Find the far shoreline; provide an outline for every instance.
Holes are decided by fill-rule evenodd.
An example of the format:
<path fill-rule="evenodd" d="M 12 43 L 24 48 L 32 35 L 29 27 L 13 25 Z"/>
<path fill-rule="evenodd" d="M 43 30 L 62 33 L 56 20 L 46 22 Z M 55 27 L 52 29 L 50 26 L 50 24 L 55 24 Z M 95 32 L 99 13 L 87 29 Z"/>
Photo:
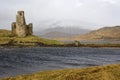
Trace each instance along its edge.
<path fill-rule="evenodd" d="M 69 47 L 67 48 L 76 47 L 84 47 L 97 48 L 120 48 L 120 44 L 81 44 L 79 45 L 71 44 L 57 45 L 56 44 L 52 45 L 44 45 L 46 44 L 42 45 L 14 45 L 2 44 L 4 45 L 0 45 L 0 48 L 28 48 L 41 47 Z"/>

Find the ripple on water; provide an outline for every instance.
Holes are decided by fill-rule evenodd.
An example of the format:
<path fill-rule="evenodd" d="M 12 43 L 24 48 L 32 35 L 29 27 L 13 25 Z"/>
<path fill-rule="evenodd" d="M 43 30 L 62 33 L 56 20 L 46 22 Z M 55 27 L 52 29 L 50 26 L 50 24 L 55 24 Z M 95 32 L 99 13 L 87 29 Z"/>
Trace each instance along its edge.
<path fill-rule="evenodd" d="M 30 73 L 38 71 L 47 70 L 57 69 L 68 68 L 86 67 L 93 66 L 101 65 L 106 64 L 116 63 L 120 62 L 119 57 L 120 59 L 120 49 L 118 48 L 52 48 L 48 47 L 44 48 L 39 48 L 35 47 L 37 48 L 10 48 L 12 49 L 4 48 L 0 48 L 0 77 L 10 76 L 14 76 L 14 75 Z"/>

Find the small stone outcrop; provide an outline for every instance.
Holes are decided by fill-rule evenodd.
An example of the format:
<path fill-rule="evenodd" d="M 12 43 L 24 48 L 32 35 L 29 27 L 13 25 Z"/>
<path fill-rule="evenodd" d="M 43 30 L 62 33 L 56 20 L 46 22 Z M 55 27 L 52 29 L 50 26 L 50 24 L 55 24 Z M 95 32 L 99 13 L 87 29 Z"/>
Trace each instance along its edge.
<path fill-rule="evenodd" d="M 76 40 L 75 39 L 74 44 L 76 47 L 80 46 L 80 42 Z"/>
<path fill-rule="evenodd" d="M 16 22 L 13 22 L 11 26 L 12 26 L 12 35 L 15 36 L 21 37 L 25 37 L 29 35 L 32 35 L 33 33 L 33 24 L 31 23 L 27 25 L 25 19 L 24 15 L 24 11 L 18 11 L 16 17 Z"/>

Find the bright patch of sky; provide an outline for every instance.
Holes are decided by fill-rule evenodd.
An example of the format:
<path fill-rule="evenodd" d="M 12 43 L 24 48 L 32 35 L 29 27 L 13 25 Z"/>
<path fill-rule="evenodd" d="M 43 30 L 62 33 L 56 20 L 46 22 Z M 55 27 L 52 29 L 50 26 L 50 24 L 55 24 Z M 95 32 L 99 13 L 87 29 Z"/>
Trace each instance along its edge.
<path fill-rule="evenodd" d="M 11 25 L 11 23 L 15 21 L 15 16 L 17 11 L 20 10 L 24 10 L 27 22 L 27 23 L 32 22 L 33 22 L 34 26 L 34 29 L 38 29 L 50 27 L 52 26 L 49 26 L 57 22 L 56 26 L 62 25 L 67 26 L 71 25 L 72 26 L 77 26 L 83 28 L 94 29 L 99 28 L 105 26 L 109 26 L 120 25 L 120 0 L 0 0 L 0 28 L 3 28 L 10 29 Z"/>

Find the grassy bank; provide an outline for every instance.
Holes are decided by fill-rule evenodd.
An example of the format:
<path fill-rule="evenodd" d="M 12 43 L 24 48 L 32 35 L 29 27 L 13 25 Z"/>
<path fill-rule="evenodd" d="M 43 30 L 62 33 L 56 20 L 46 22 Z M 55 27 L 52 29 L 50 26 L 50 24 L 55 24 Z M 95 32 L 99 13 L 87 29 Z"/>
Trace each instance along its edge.
<path fill-rule="evenodd" d="M 120 64 L 115 64 L 115 65 L 99 66 L 87 68 L 79 69 L 70 69 L 60 70 L 48 71 L 40 72 L 28 75 L 24 75 L 20 76 L 7 78 L 3 79 L 0 79 L 1 80 L 120 80 Z"/>
<path fill-rule="evenodd" d="M 25 37 L 12 37 L 11 32 L 12 31 L 0 29 L 0 46 L 41 46 L 48 45 L 46 46 L 53 45 L 61 45 L 64 43 L 55 40 L 51 40 L 38 37 L 33 35 Z"/>
<path fill-rule="evenodd" d="M 11 31 L 3 29 L 0 29 L 0 37 L 7 37 L 11 35 Z"/>
<path fill-rule="evenodd" d="M 120 47 L 120 44 L 81 44 L 81 46 L 86 47 Z"/>
<path fill-rule="evenodd" d="M 0 45 L 3 46 L 44 46 L 47 45 L 45 46 L 49 45 L 47 46 L 52 45 L 61 45 L 65 43 L 63 43 L 55 40 L 51 40 L 42 38 L 35 36 L 28 36 L 23 38 L 19 37 L 0 37 Z"/>

